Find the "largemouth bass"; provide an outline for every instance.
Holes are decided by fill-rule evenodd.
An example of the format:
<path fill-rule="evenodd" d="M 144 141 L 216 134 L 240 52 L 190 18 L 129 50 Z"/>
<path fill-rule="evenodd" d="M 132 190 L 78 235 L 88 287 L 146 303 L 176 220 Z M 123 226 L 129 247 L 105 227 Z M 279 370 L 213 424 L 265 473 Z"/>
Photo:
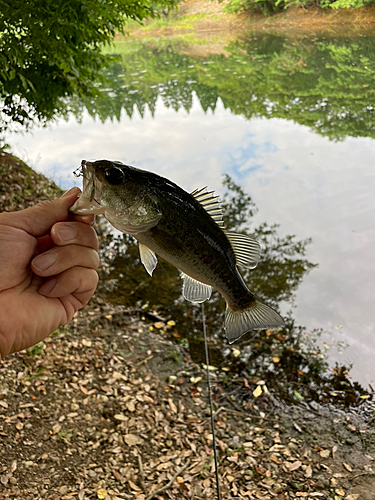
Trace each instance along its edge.
<path fill-rule="evenodd" d="M 188 193 L 171 181 L 156 174 L 117 162 L 105 160 L 90 162 L 83 160 L 78 175 L 83 175 L 83 189 L 80 197 L 70 210 L 77 214 L 102 214 L 115 228 L 136 238 L 139 243 L 140 259 L 151 276 L 157 264 L 157 254 L 180 270 L 183 281 L 182 293 L 185 299 L 198 303 L 209 299 L 214 287 L 226 300 L 225 331 L 229 343 L 233 343 L 249 330 L 281 327 L 284 323 L 279 314 L 268 306 L 257 300 L 247 287 L 236 266 L 255 268 L 260 257 L 260 244 L 247 235 L 226 231 L 223 224 L 221 208 L 217 196 L 205 188 Z"/>

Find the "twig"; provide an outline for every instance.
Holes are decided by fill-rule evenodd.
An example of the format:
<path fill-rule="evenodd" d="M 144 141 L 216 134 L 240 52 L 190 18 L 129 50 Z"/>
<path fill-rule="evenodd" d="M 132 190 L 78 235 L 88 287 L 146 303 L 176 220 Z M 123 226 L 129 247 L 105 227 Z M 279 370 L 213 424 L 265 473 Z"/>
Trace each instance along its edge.
<path fill-rule="evenodd" d="M 367 472 L 362 472 L 355 475 L 348 479 L 351 481 L 357 478 L 358 477 L 366 475 L 375 475 L 375 473 L 373 472 L 365 471 Z"/>
<path fill-rule="evenodd" d="M 138 366 L 143 365 L 141 364 L 146 363 L 153 358 L 153 355 L 151 355 L 141 361 L 135 364 Z"/>
<path fill-rule="evenodd" d="M 163 487 L 157 490 L 147 497 L 145 500 L 151 500 L 157 495 L 170 488 L 177 477 L 190 465 L 190 461 L 188 461 L 183 467 L 179 469 L 169 482 Z"/>
<path fill-rule="evenodd" d="M 254 415 L 249 412 L 235 410 L 222 406 L 218 408 L 214 415 L 216 417 L 219 413 L 219 412 L 223 410 L 228 412 L 233 413 L 244 415 L 246 415 L 250 418 L 252 418 L 264 420 L 274 421 L 277 419 L 268 417 L 267 416 L 263 417 L 256 415 Z"/>
<path fill-rule="evenodd" d="M 145 479 L 143 467 L 141 456 L 139 452 L 139 450 L 137 456 L 138 460 L 139 472 L 140 477 L 139 478 L 142 489 L 145 490 Z"/>

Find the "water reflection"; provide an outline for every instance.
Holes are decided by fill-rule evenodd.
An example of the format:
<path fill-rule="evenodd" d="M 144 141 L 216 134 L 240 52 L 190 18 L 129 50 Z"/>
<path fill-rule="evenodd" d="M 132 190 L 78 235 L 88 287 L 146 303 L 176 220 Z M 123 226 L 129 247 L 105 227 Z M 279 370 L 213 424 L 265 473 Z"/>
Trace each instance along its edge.
<path fill-rule="evenodd" d="M 336 365 L 335 369 L 330 369 L 326 357 L 318 343 L 320 331 L 309 332 L 303 327 L 296 324 L 291 311 L 287 315 L 285 328 L 281 330 L 266 330 L 256 335 L 248 334 L 233 347 L 228 345 L 224 338 L 222 329 L 225 304 L 219 293 L 215 292 L 205 306 L 207 327 L 210 334 L 211 362 L 221 372 L 221 377 L 228 384 L 236 383 L 241 376 L 253 380 L 264 380 L 275 396 L 286 401 L 298 400 L 326 402 L 347 406 L 353 405 L 364 407 L 370 396 L 358 383 L 352 383 L 349 378 L 350 367 Z M 164 328 L 165 334 L 188 349 L 193 360 L 198 363 L 204 363 L 204 353 L 200 307 L 183 300 L 181 296 L 181 281 L 178 270 L 165 261 L 161 261 L 155 270 L 152 278 L 146 273 L 140 260 L 137 242 L 127 235 L 116 237 L 113 233 L 108 233 L 102 246 L 105 265 L 102 279 L 110 302 L 138 310 L 150 320 L 155 312 L 167 320 L 172 319 L 177 323 L 173 328 Z M 306 258 L 306 249 L 311 240 L 298 240 L 293 236 L 279 237 L 277 225 L 264 224 L 253 229 L 250 222 L 257 209 L 250 196 L 227 175 L 223 178 L 226 189 L 223 204 L 226 228 L 250 234 L 261 242 L 264 250 L 257 269 L 247 270 L 242 275 L 252 291 L 266 302 L 276 308 L 282 299 L 292 304 L 297 288 L 303 279 L 316 265 Z"/>
<path fill-rule="evenodd" d="M 266 34 L 231 43 L 225 49 L 225 54 L 211 54 L 209 59 L 189 54 L 189 47 L 181 42 L 161 41 L 156 45 L 152 43 L 129 42 L 117 43 L 113 49 L 122 59 L 111 67 L 105 75 L 109 82 L 101 90 L 104 100 L 84 100 L 72 105 L 78 117 L 86 108 L 92 116 L 104 122 L 108 119 L 119 119 L 123 109 L 130 118 L 136 109 L 143 118 L 147 106 L 154 117 L 158 97 L 162 98 L 164 105 L 177 111 L 182 108 L 190 112 L 195 94 L 204 110 L 215 110 L 219 97 L 227 109 L 248 119 L 256 117 L 270 117 L 284 118 L 309 127 L 316 132 L 335 140 L 341 140 L 347 136 L 374 137 L 375 129 L 374 107 L 375 89 L 373 83 L 375 76 L 375 37 L 321 37 L 297 39 L 286 36 Z"/>
<path fill-rule="evenodd" d="M 97 84 L 102 99 L 78 99 L 61 101 L 71 113 L 68 121 L 60 120 L 49 129 L 38 129 L 33 133 L 9 138 L 13 150 L 41 171 L 70 187 L 69 176 L 83 158 L 116 158 L 163 175 L 190 190 L 204 186 L 218 187 L 222 172 L 227 172 L 247 191 L 252 193 L 260 210 L 257 215 L 254 204 L 244 219 L 243 209 L 227 212 L 229 227 L 244 227 L 266 241 L 267 257 L 257 269 L 247 277 L 251 288 L 272 303 L 293 299 L 299 289 L 294 313 L 295 323 L 289 328 L 298 345 L 313 337 L 310 360 L 318 363 L 319 378 L 327 360 L 319 358 L 322 341 L 346 340 L 350 347 L 345 354 L 354 362 L 351 374 L 366 386 L 375 379 L 373 356 L 375 346 L 373 311 L 375 269 L 372 249 L 375 238 L 373 221 L 375 176 L 373 168 L 374 120 L 372 108 L 374 89 L 367 81 L 373 81 L 375 36 L 295 38 L 285 35 L 254 35 L 236 43 L 206 46 L 166 40 L 117 43 L 113 50 L 122 57 L 110 70 L 106 84 Z M 125 276 L 121 286 L 132 301 L 154 305 L 156 284 L 160 295 L 159 307 L 167 313 L 171 299 L 178 304 L 181 283 L 174 269 L 158 265 L 159 276 L 149 283 L 143 269 L 138 266 L 138 250 L 130 245 L 125 256 L 123 243 L 118 242 L 118 252 L 126 259 L 126 267 L 119 258 L 115 263 Z M 249 341 L 247 370 L 262 377 L 276 371 L 280 380 L 287 356 L 291 364 L 296 354 L 281 348 L 291 343 L 263 334 L 255 340 L 260 342 L 260 350 Z M 185 314 L 191 319 L 186 336 L 197 360 L 201 352 L 199 312 L 189 306 Z M 285 231 L 301 238 L 313 237 L 313 244 L 304 248 L 309 254 L 294 253 L 299 239 L 284 241 Z M 218 349 L 218 363 L 241 365 L 231 351 Z M 296 392 L 302 395 L 301 374 L 292 370 L 287 376 L 292 398 L 292 372 L 298 378 Z M 214 316 L 210 321 L 213 333 L 221 330 L 221 318 Z M 259 224 L 264 220 L 280 222 L 280 228 Z M 324 330 L 319 341 L 311 331 L 322 326 Z M 217 298 L 213 315 L 218 315 L 223 306 Z M 309 262 L 319 262 L 320 266 L 309 274 Z M 274 364 L 263 352 L 284 360 Z M 330 349 L 330 359 L 343 359 Z M 245 348 L 241 347 L 241 360 L 246 363 Z M 337 387 L 330 381 L 327 386 L 337 393 Z M 257 221 L 253 228 L 246 225 L 249 220 Z M 325 385 L 318 377 L 316 387 Z M 297 325 L 308 325 L 307 331 Z"/>

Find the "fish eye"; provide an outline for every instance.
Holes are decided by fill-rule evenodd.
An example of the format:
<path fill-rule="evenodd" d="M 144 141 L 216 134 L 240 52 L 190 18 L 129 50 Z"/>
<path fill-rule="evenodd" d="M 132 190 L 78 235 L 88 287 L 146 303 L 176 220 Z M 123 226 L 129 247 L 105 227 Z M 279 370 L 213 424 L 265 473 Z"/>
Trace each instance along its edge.
<path fill-rule="evenodd" d="M 125 180 L 125 174 L 122 169 L 117 167 L 114 167 L 107 170 L 106 170 L 105 174 L 105 178 L 108 183 L 112 185 L 118 185 L 122 184 Z"/>

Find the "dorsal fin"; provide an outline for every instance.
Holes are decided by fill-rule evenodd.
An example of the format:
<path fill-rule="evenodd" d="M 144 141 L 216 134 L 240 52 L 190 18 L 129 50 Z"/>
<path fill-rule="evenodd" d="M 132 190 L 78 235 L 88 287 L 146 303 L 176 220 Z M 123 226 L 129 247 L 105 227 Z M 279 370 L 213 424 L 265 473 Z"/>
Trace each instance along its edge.
<path fill-rule="evenodd" d="M 212 218 L 220 227 L 224 227 L 223 217 L 219 196 L 215 196 L 214 191 L 207 191 L 207 187 L 202 188 L 194 190 L 191 194 L 203 207 Z"/>
<path fill-rule="evenodd" d="M 228 239 L 232 247 L 235 254 L 236 260 L 236 265 L 252 269 L 256 267 L 260 257 L 261 248 L 259 242 L 253 238 L 247 235 L 239 233 L 223 230 Z"/>

